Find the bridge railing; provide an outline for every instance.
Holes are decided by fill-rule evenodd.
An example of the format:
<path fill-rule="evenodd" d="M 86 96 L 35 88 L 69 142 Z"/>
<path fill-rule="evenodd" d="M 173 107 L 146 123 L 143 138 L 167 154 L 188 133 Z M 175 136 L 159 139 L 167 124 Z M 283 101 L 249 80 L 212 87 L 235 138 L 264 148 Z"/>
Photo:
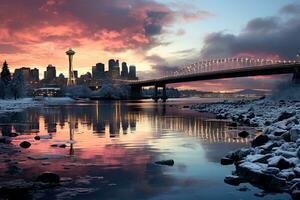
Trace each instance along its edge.
<path fill-rule="evenodd" d="M 159 79 L 169 78 L 174 77 L 187 75 L 203 73 L 212 72 L 222 71 L 223 70 L 238 69 L 246 67 L 258 67 L 270 65 L 277 65 L 298 63 L 298 61 L 294 60 L 277 60 L 265 59 L 243 58 L 225 58 L 223 59 L 218 59 L 202 61 L 197 62 L 190 65 L 186 65 L 184 66 L 180 69 L 173 72 L 162 75 Z"/>
<path fill-rule="evenodd" d="M 227 58 L 217 59 L 205 60 L 201 61 L 191 64 L 182 66 L 181 68 L 175 71 L 163 74 L 163 75 L 154 79 L 159 80 L 160 80 L 189 75 L 196 74 L 215 72 L 226 70 L 235 69 L 241 69 L 247 67 L 263 67 L 270 66 L 294 64 L 299 63 L 300 65 L 300 60 L 288 60 L 270 59 L 254 58 L 240 57 L 236 57 L 234 58 Z M 148 80 L 138 80 L 136 81 L 130 81 L 130 83 L 140 83 Z"/>

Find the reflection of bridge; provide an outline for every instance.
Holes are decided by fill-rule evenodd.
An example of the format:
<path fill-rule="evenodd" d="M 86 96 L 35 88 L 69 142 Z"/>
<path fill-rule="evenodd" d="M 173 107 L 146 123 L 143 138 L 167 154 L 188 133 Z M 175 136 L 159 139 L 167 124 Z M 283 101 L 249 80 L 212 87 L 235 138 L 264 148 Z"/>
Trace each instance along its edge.
<path fill-rule="evenodd" d="M 264 75 L 289 74 L 294 74 L 293 80 L 298 82 L 300 79 L 300 60 L 296 61 L 256 59 L 252 58 L 226 58 L 224 59 L 218 59 L 214 60 L 202 61 L 189 65 L 185 66 L 180 69 L 169 74 L 155 79 L 143 80 L 128 82 L 127 84 L 131 86 L 131 95 L 134 99 L 140 97 L 141 92 L 141 88 L 145 86 L 155 86 L 155 92 L 154 97 L 155 101 L 158 101 L 158 88 L 163 87 L 162 98 L 164 102 L 167 98 L 166 91 L 166 84 L 188 82 L 206 80 L 229 78 L 244 77 Z"/>

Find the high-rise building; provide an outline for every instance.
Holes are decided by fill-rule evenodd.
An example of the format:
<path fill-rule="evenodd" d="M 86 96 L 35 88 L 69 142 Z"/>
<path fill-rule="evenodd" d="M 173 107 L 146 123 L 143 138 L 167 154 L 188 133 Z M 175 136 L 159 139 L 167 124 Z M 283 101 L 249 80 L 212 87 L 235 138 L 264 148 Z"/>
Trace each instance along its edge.
<path fill-rule="evenodd" d="M 29 83 L 30 81 L 30 68 L 25 67 L 21 67 L 23 68 L 16 69 L 14 73 L 17 74 L 19 73 L 22 74 L 23 79 L 25 83 Z"/>
<path fill-rule="evenodd" d="M 131 80 L 136 80 L 137 79 L 136 72 L 136 66 L 132 65 L 129 67 L 129 74 L 128 79 Z"/>
<path fill-rule="evenodd" d="M 123 62 L 122 65 L 121 78 L 124 79 L 128 79 L 128 67 L 126 62 Z"/>
<path fill-rule="evenodd" d="M 110 59 L 108 62 L 109 67 L 108 71 L 111 72 L 112 72 L 115 65 L 115 60 L 114 59 Z"/>
<path fill-rule="evenodd" d="M 119 60 L 117 60 L 116 59 L 115 64 L 112 71 L 112 79 L 118 79 L 120 77 L 120 73 Z"/>
<path fill-rule="evenodd" d="M 61 73 L 60 73 L 56 80 L 56 84 L 58 84 L 60 86 L 67 85 L 67 78 Z"/>
<path fill-rule="evenodd" d="M 92 75 L 93 79 L 100 79 L 104 77 L 104 71 L 105 65 L 102 63 L 97 63 L 95 67 L 94 65 L 92 68 Z"/>
<path fill-rule="evenodd" d="M 32 69 L 30 71 L 30 80 L 33 82 L 38 82 L 39 80 L 39 70 L 36 68 Z"/>
<path fill-rule="evenodd" d="M 56 70 L 55 66 L 54 66 L 50 64 L 50 65 L 47 66 L 47 69 L 44 73 L 44 79 L 48 81 L 51 81 L 55 79 L 56 77 Z"/>
<path fill-rule="evenodd" d="M 109 62 L 109 73 L 111 78 L 114 79 L 118 79 L 120 77 L 120 73 L 119 60 L 110 59 Z"/>

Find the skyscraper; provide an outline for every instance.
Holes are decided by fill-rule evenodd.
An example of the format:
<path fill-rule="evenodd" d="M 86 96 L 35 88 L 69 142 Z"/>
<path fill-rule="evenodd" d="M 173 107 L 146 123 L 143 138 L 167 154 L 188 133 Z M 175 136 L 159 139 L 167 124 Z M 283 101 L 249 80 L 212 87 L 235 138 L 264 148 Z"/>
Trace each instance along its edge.
<path fill-rule="evenodd" d="M 39 69 L 35 68 L 34 69 L 30 69 L 30 80 L 33 82 L 38 82 L 39 80 Z"/>
<path fill-rule="evenodd" d="M 128 67 L 126 62 L 123 62 L 122 65 L 121 78 L 124 79 L 128 79 Z"/>
<path fill-rule="evenodd" d="M 100 79 L 104 77 L 104 71 L 105 65 L 102 63 L 97 63 L 95 67 L 94 65 L 92 68 L 92 75 L 93 79 Z"/>
<path fill-rule="evenodd" d="M 56 70 L 55 66 L 54 66 L 50 64 L 47 66 L 46 72 L 45 70 L 44 75 L 44 79 L 48 81 L 51 81 L 55 79 L 56 77 Z"/>
<path fill-rule="evenodd" d="M 26 67 L 21 67 L 23 68 L 15 69 L 15 72 L 13 73 L 17 74 L 20 73 L 22 75 L 24 82 L 28 83 L 29 81 L 30 83 L 30 68 Z"/>
<path fill-rule="evenodd" d="M 110 59 L 109 62 L 109 74 L 112 79 L 118 79 L 120 77 L 120 73 L 119 60 Z"/>
<path fill-rule="evenodd" d="M 132 65 L 129 67 L 129 78 L 127 79 L 132 80 L 136 80 L 137 79 L 136 74 L 136 66 Z"/>
<path fill-rule="evenodd" d="M 109 72 L 112 72 L 115 65 L 115 60 L 114 59 L 110 59 L 108 62 L 109 68 Z"/>

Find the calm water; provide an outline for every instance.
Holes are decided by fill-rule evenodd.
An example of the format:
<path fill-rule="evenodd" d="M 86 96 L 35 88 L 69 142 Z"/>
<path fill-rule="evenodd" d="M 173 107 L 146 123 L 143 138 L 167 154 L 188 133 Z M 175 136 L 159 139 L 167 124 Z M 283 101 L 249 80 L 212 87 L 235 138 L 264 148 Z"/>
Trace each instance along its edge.
<path fill-rule="evenodd" d="M 13 131 L 21 133 L 13 142 L 17 147 L 22 140 L 29 140 L 32 144 L 31 148 L 10 156 L 18 162 L 14 164 L 23 171 L 11 175 L 6 172 L 9 164 L 5 163 L 0 163 L 0 179 L 7 180 L 22 178 L 30 181 L 40 173 L 46 171 L 54 172 L 65 178 L 61 187 L 43 191 L 35 196 L 43 199 L 134 199 L 203 199 L 207 200 L 228 199 L 273 199 L 290 199 L 287 194 L 275 195 L 268 195 L 263 198 L 255 197 L 254 193 L 262 191 L 247 184 L 236 187 L 225 184 L 223 180 L 225 176 L 231 174 L 233 166 L 220 166 L 219 161 L 228 151 L 248 145 L 248 140 L 237 138 L 237 131 L 229 128 L 225 122 L 214 120 L 212 115 L 195 112 L 180 108 L 183 105 L 201 101 L 199 99 L 179 100 L 170 100 L 166 105 L 152 103 L 152 101 L 126 102 L 93 102 L 33 109 L 1 118 L 0 125 L 3 135 Z M 172 159 L 176 162 L 174 166 L 157 166 L 153 162 L 165 159 Z M 67 148 L 56 148 L 49 145 L 67 143 Z M 50 157 L 46 160 L 35 160 L 27 158 L 28 155 L 33 158 Z M 36 142 L 33 138 L 38 134 L 45 139 Z M 239 188 L 247 186 L 248 191 L 239 191 Z"/>

